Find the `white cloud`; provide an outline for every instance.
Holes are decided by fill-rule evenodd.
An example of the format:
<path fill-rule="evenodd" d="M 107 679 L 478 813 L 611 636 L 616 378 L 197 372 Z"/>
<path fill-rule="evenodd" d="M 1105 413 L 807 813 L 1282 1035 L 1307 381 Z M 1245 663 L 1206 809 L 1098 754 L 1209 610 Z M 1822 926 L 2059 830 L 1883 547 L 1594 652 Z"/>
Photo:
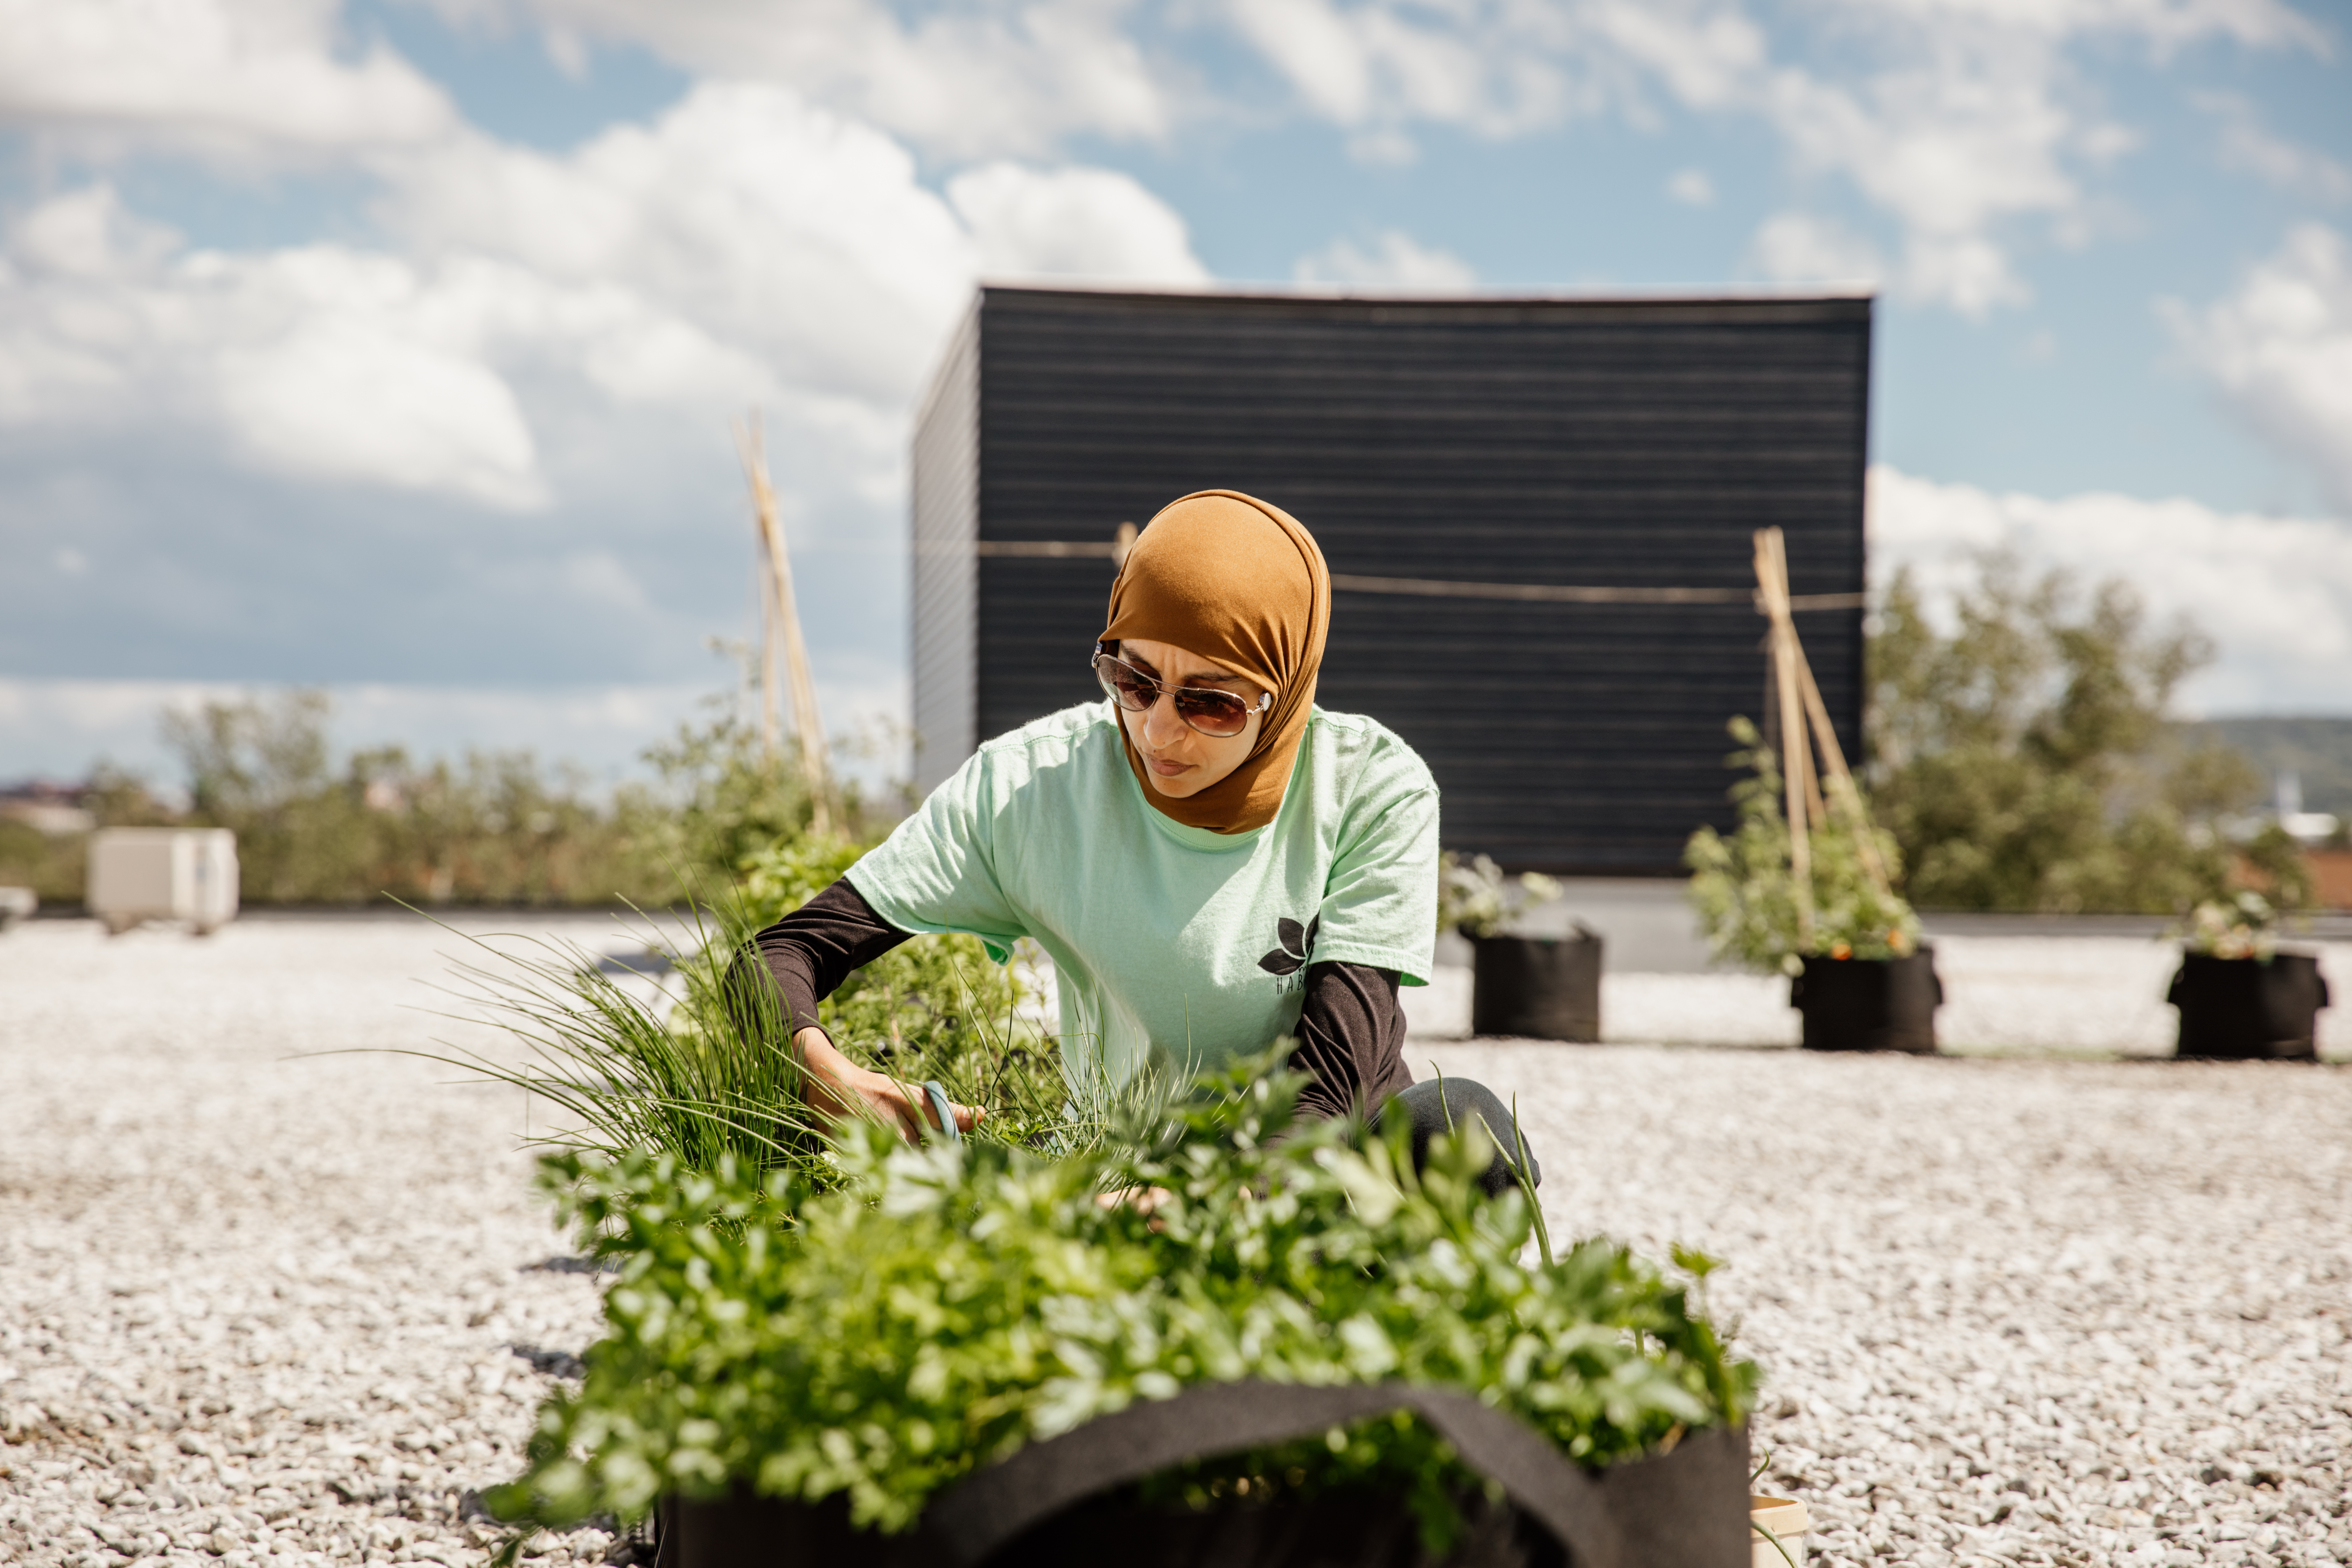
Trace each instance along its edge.
<path fill-rule="evenodd" d="M 1878 7 L 1924 20 L 1984 23 L 2058 38 L 2094 30 L 2139 36 L 2163 53 L 2215 35 L 2249 47 L 2300 47 L 2324 56 L 2328 47 L 2326 33 L 2284 0 L 1874 0 Z"/>
<path fill-rule="evenodd" d="M 427 141 L 450 132 L 457 119 L 444 92 L 380 42 L 352 57 L 336 47 L 340 7 L 335 0 L 0 0 L 0 117 L 95 146 L 164 146 L 223 156 L 331 153 Z"/>
<path fill-rule="evenodd" d="M 1302 283 L 1411 292 L 1462 292 L 1476 286 L 1476 271 L 1458 256 L 1441 247 L 1425 247 L 1402 231 L 1390 230 L 1379 234 L 1370 250 L 1360 249 L 1352 241 L 1340 237 L 1318 251 L 1299 258 L 1294 267 L 1294 279 Z"/>
<path fill-rule="evenodd" d="M 2216 119 L 2222 129 L 2218 158 L 2224 168 L 2248 173 L 2278 188 L 2307 199 L 2334 203 L 2352 198 L 2352 169 L 2322 153 L 2274 137 L 2263 127 L 2253 106 L 2234 93 L 2201 93 L 2194 96 L 2196 104 Z"/>
<path fill-rule="evenodd" d="M 616 283 L 692 322 L 712 340 L 766 361 L 794 383 L 887 402 L 904 397 L 952 320 L 977 266 L 977 249 L 947 205 L 919 185 L 913 159 L 890 138 L 772 86 L 704 82 L 652 124 L 615 126 L 569 154 L 550 154 L 469 137 L 385 163 L 389 192 L 378 209 L 385 227 L 416 251 L 496 254 L 551 281 L 581 287 Z"/>
<path fill-rule="evenodd" d="M 1907 293 L 1975 316 L 2028 297 L 1993 234 L 2006 224 L 2026 216 L 2064 217 L 2079 209 L 2082 190 L 2065 164 L 2095 143 L 2111 155 L 2122 134 L 2117 128 L 2084 123 L 2064 101 L 2063 63 L 2039 36 L 1996 33 L 1982 37 L 1905 38 L 1891 51 L 1899 57 L 1858 84 L 1836 84 L 1793 67 L 1774 71 L 1759 100 L 1801 169 L 1841 175 L 1903 228 L 1905 262 L 1895 281 Z"/>
<path fill-rule="evenodd" d="M 890 139 L 769 86 L 704 84 L 654 124 L 618 126 L 567 154 L 544 154 L 467 135 L 377 160 L 386 188 L 378 214 L 397 249 L 322 245 L 257 252 L 187 251 L 169 230 L 140 220 L 103 184 L 53 197 L 14 222 L 0 282 L 0 424 L 124 431 L 157 420 L 219 434 L 245 463 L 271 473 L 431 492 L 514 511 L 556 500 L 544 428 L 566 444 L 553 467 L 597 465 L 638 409 L 671 407 L 717 429 L 749 403 L 762 403 L 822 452 L 829 483 L 871 497 L 895 493 L 903 461 L 903 418 L 919 384 L 981 269 L 1196 284 L 1207 277 L 1173 211 L 1124 174 L 992 164 L 951 183 L 952 205 L 920 187 L 911 157 Z"/>
<path fill-rule="evenodd" d="M 100 184 L 50 200 L 12 219 L 8 226 L 10 251 L 16 262 L 42 271 L 88 279 L 131 277 L 150 270 L 179 247 L 180 236 L 168 226 L 142 219 L 123 206 L 110 185 Z"/>
<path fill-rule="evenodd" d="M 1705 171 L 1693 167 L 1678 171 L 1667 181 L 1666 192 L 1674 200 L 1693 206 L 1707 206 L 1713 205 L 1717 195 L 1712 182 Z"/>
<path fill-rule="evenodd" d="M 2100 113 L 2074 66 L 2078 50 L 2116 41 L 2144 43 L 2158 55 L 2210 37 L 2251 47 L 2294 47 L 2325 54 L 2325 35 L 2279 0 L 1832 0 L 1785 12 L 1780 53 L 1838 65 L 1800 67 L 1776 58 L 1775 41 L 1739 0 L 1229 0 L 1225 10 L 1236 30 L 1277 68 L 1310 110 L 1351 132 L 1350 146 L 1408 155 L 1415 125 L 1440 124 L 1500 137 L 1612 109 L 1635 124 L 1655 123 L 1654 94 L 1690 110 L 1759 119 L 1776 133 L 1801 174 L 1846 182 L 1900 231 L 1889 282 L 1906 295 L 1978 317 L 2032 298 L 2013 257 L 2021 233 L 2076 244 L 2095 221 L 2093 181 L 2109 163 L 2137 145 L 2139 132 Z"/>
<path fill-rule="evenodd" d="M 499 18 L 534 16 L 559 36 L 622 39 L 647 46 L 692 71 L 727 79 L 782 84 L 950 159 L 1047 155 L 1078 134 L 1152 142 L 1166 139 L 1178 115 L 1172 67 L 1148 58 L 1123 26 L 1134 7 L 1126 0 L 982 0 L 910 16 L 875 0 L 441 0 L 442 10 Z"/>
<path fill-rule="evenodd" d="M 1997 307 L 2026 304 L 2032 297 L 2031 289 L 2016 275 L 2004 250 L 1993 241 L 1978 235 L 1941 237 L 1913 234 L 1906 243 L 1906 262 L 1896 279 L 1909 297 L 1942 303 L 1972 319 L 1982 319 Z"/>
<path fill-rule="evenodd" d="M 1580 102 L 1591 105 L 1557 56 L 1575 32 L 1564 7 L 1461 5 L 1441 8 L 1381 0 L 1351 6 L 1327 0 L 1231 0 L 1223 7 L 1227 22 L 1286 76 L 1311 110 L 1338 124 L 1368 132 L 1356 140 L 1360 152 L 1379 162 L 1400 162 L 1409 147 L 1400 127 L 1413 121 L 1461 126 L 1486 136 L 1507 136 L 1555 122 Z"/>
<path fill-rule="evenodd" d="M 427 281 L 399 261 L 321 250 L 277 256 L 244 272 L 265 316 L 246 341 L 187 345 L 216 352 L 211 367 L 223 416 L 252 458 L 281 473 L 359 480 L 467 497 L 500 508 L 531 508 L 548 500 L 536 473 L 536 448 L 508 382 L 478 359 L 478 325 L 437 332 L 428 317 L 471 305 L 464 279 Z"/>
<path fill-rule="evenodd" d="M 152 430 L 157 421 L 221 436 L 248 465 L 280 474 L 440 493 L 511 510 L 547 502 L 535 442 L 508 374 L 551 355 L 618 397 L 637 390 L 611 369 L 729 358 L 686 326 L 617 289 L 552 284 L 509 263 L 472 256 L 422 261 L 326 245 L 247 254 L 180 250 L 173 237 L 124 213 L 112 191 L 101 184 L 51 199 L 16 225 L 0 288 L 0 424 L 87 431 Z M 737 362 L 733 385 L 746 391 L 762 384 L 755 366 Z"/>
<path fill-rule="evenodd" d="M 2232 410 L 2273 447 L 2311 468 L 2334 504 L 2352 514 L 2352 247 L 2338 231 L 2315 222 L 2294 228 L 2278 252 L 2251 270 L 2236 292 L 2198 313 L 2172 300 L 2161 307 L 2178 339 Z"/>
<path fill-rule="evenodd" d="M 2127 582 L 2159 619 L 2186 616 L 2216 641 L 2220 658 L 2183 692 L 2186 701 L 2205 711 L 2352 711 L 2352 688 L 2343 676 L 2352 666 L 2352 522 L 2223 513 L 2189 500 L 2148 500 L 2102 492 L 2054 500 L 1924 480 L 1879 464 L 1870 470 L 1868 514 L 1873 576 L 1881 586 L 1897 566 L 1910 566 L 1934 616 L 1947 616 L 1954 595 L 1973 581 L 1981 552 L 2011 551 L 2032 570 L 2066 569 L 2085 585 L 2116 577 Z"/>
<path fill-rule="evenodd" d="M 1043 171 L 999 162 L 959 175 L 948 184 L 948 198 L 977 243 L 981 270 L 995 276 L 1048 275 L 1192 285 L 1207 282 L 1210 275 L 1192 249 L 1184 221 L 1171 207 L 1125 174 L 1087 167 Z"/>
<path fill-rule="evenodd" d="M 1775 281 L 1811 283 L 1833 282 L 1875 284 L 1884 273 L 1884 263 L 1870 242 L 1832 221 L 1790 213 L 1775 216 L 1762 224 L 1749 244 L 1749 263 L 1765 277 Z"/>

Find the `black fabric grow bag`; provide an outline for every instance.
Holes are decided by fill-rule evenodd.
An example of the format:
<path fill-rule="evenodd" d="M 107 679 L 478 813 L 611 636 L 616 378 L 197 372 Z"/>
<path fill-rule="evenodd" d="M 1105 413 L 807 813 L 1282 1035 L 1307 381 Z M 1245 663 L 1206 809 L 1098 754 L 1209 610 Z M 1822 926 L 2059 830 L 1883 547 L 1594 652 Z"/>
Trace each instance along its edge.
<path fill-rule="evenodd" d="M 1885 1050 L 1933 1055 L 1937 1048 L 1933 1016 L 1944 995 L 1934 968 L 1932 947 L 1924 945 L 1916 952 L 1897 959 L 1839 959 L 1820 955 L 1805 956 L 1801 973 L 1790 978 L 1790 1005 L 1802 1013 L 1802 1047 L 1818 1050 Z"/>
<path fill-rule="evenodd" d="M 1481 1036 L 1506 1036 L 1584 1043 L 1600 1041 L 1600 996 L 1603 943 L 1599 934 L 1586 931 L 1560 938 L 1499 935 L 1474 940 L 1473 1033 Z"/>
<path fill-rule="evenodd" d="M 2329 988 L 2313 955 L 2282 952 L 2266 961 L 2254 958 L 2229 959 L 2184 952 L 2182 966 L 2172 980 L 2166 1000 L 2179 1012 L 2178 1054 L 2181 1058 L 2224 1059 L 2315 1059 L 2316 1013 L 2330 1004 Z"/>
<path fill-rule="evenodd" d="M 1743 1568 L 1750 1562 L 1746 1428 L 1709 1430 L 1686 1438 L 1666 1454 L 1586 1473 L 1528 1426 L 1458 1391 L 1402 1385 L 1322 1387 L 1245 1382 L 1206 1385 L 1103 1417 L 971 1475 L 931 1501 L 916 1531 L 894 1538 L 852 1530 L 843 1498 L 815 1505 L 744 1495 L 712 1500 L 667 1500 L 661 1509 L 657 1568 L 822 1568 L 853 1564 L 887 1568 L 1430 1568 L 1412 1517 L 1394 1490 L 1347 1489 L 1258 1504 L 1236 1498 L 1200 1511 L 1141 1502 L 1133 1483 L 1186 1463 L 1305 1437 L 1367 1417 L 1408 1408 L 1447 1439 L 1468 1467 L 1500 1485 L 1504 1501 L 1470 1500 L 1468 1531 L 1444 1563 L 1447 1568 Z"/>

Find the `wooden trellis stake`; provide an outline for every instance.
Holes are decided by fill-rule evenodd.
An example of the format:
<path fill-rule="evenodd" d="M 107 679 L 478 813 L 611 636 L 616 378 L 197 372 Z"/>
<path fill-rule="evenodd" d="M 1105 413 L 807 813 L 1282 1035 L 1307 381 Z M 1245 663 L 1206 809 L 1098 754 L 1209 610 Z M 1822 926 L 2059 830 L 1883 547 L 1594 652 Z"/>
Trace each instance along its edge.
<path fill-rule="evenodd" d="M 786 667 L 785 687 L 790 698 L 802 766 L 812 801 L 812 830 L 820 836 L 831 834 L 826 744 L 796 605 L 787 545 L 766 468 L 760 417 L 756 411 L 736 429 L 737 443 L 751 493 L 761 551 L 769 569 L 763 586 L 763 642 L 761 657 L 763 737 L 772 752 L 778 742 L 772 687 L 776 644 L 781 643 Z"/>
<path fill-rule="evenodd" d="M 1754 536 L 1759 608 L 1771 623 L 1770 643 L 1775 669 L 1785 775 L 1786 810 L 1791 837 L 1791 869 L 1796 888 L 1801 935 L 1810 942 L 1811 924 L 1811 849 L 1807 830 L 1825 826 L 1830 810 L 1843 811 L 1853 830 L 1864 871 L 1881 895 L 1890 894 L 1890 885 L 1870 816 L 1845 760 L 1793 624 L 1784 540 L 1780 528 L 1759 530 Z M 1814 745 L 1820 747 L 1821 771 L 1814 768 Z M 1822 786 L 1824 773 L 1828 786 L 1826 803 Z"/>

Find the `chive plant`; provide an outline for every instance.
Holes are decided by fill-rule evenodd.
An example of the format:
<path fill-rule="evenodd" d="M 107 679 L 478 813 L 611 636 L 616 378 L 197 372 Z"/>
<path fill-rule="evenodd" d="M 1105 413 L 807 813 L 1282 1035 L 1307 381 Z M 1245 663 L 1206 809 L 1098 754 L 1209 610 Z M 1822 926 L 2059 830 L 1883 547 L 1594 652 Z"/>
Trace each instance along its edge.
<path fill-rule="evenodd" d="M 712 1173 L 727 1163 L 754 1172 L 791 1164 L 821 1184 L 830 1181 L 824 1129 L 807 1103 L 780 1000 L 751 941 L 771 913 L 732 892 L 718 901 L 692 899 L 682 931 L 646 943 L 671 962 L 656 995 L 579 942 L 550 936 L 455 934 L 471 949 L 443 990 L 461 1005 L 444 1016 L 500 1028 L 520 1049 L 496 1056 L 452 1046 L 418 1054 L 525 1089 L 555 1114 L 529 1142 L 615 1158 L 635 1153 L 669 1157 L 682 1172 Z M 1066 1081 L 1059 1041 L 1018 1023 L 1021 988 L 968 938 L 919 937 L 854 975 L 820 1010 L 820 1020 L 849 1058 L 913 1086 L 937 1080 L 952 1099 L 985 1111 L 974 1136 L 1060 1153 L 1098 1144 L 1118 1096 Z"/>

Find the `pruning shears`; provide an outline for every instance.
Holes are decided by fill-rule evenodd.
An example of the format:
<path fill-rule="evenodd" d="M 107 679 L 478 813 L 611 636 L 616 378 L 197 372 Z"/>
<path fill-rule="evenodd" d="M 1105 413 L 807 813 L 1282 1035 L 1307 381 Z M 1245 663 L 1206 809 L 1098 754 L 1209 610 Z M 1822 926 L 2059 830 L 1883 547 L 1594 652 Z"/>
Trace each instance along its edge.
<path fill-rule="evenodd" d="M 926 1080 L 921 1087 L 924 1094 L 940 1124 L 940 1128 L 950 1143 L 961 1143 L 962 1138 L 954 1115 L 952 1104 L 942 1084 L 938 1080 Z"/>

